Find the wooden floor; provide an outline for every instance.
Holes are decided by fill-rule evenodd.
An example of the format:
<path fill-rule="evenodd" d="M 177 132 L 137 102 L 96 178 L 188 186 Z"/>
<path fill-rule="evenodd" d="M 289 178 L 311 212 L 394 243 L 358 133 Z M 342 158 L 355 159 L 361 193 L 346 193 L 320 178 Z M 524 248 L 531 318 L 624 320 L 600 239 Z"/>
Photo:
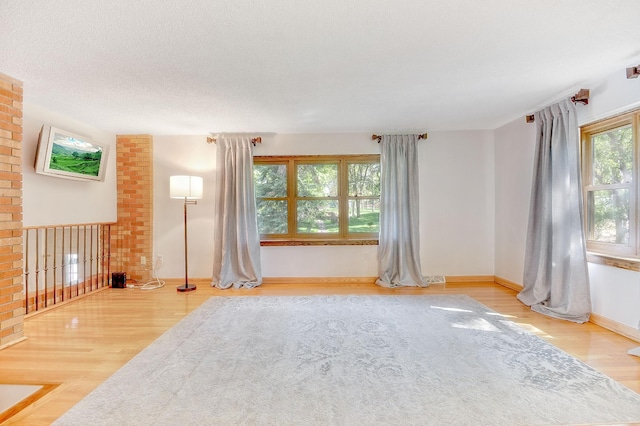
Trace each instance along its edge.
<path fill-rule="evenodd" d="M 536 313 L 517 301 L 514 291 L 493 283 L 448 283 L 444 285 L 433 285 L 427 289 L 407 288 L 390 290 L 372 284 L 344 283 L 267 284 L 252 290 L 216 290 L 203 281 L 194 292 L 178 293 L 175 289 L 179 282 L 168 282 L 164 288 L 148 291 L 137 289 L 106 289 L 67 304 L 27 318 L 24 325 L 26 340 L 0 351 L 0 383 L 33 384 L 49 384 L 47 393 L 10 417 L 2 424 L 37 425 L 49 425 L 113 373 L 172 326 L 211 296 L 349 294 L 466 294 L 498 312 L 595 368 L 640 393 L 640 359 L 625 353 L 640 344 L 589 323 L 581 325 L 549 318 Z"/>

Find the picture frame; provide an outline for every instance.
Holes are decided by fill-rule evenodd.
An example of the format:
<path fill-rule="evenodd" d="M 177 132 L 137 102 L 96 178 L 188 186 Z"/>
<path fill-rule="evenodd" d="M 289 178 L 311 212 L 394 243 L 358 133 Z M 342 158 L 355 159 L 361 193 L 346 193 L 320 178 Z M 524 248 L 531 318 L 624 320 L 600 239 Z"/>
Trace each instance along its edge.
<path fill-rule="evenodd" d="M 104 181 L 107 167 L 109 152 L 109 145 L 94 141 L 90 138 L 48 125 L 43 125 L 40 132 L 34 165 L 36 173 L 60 178 L 89 181 Z"/>

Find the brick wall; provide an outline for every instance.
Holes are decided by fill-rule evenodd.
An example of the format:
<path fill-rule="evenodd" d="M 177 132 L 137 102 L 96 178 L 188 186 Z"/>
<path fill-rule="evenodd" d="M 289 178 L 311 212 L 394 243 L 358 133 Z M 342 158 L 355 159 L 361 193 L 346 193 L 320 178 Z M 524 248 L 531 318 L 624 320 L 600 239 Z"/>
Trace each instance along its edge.
<path fill-rule="evenodd" d="M 153 263 L 153 155 L 152 148 L 153 144 L 152 135 L 118 135 L 116 144 L 118 205 L 117 210 L 118 219 L 112 244 L 112 260 L 111 271 L 126 272 L 128 278 L 144 283 L 150 280 L 152 275 L 151 267 Z M 146 265 L 140 264 L 143 256 L 146 260 Z"/>
<path fill-rule="evenodd" d="M 23 93 L 22 82 L 0 73 L 0 348 L 23 339 L 24 310 L 23 305 L 23 282 L 22 201 L 22 101 Z"/>

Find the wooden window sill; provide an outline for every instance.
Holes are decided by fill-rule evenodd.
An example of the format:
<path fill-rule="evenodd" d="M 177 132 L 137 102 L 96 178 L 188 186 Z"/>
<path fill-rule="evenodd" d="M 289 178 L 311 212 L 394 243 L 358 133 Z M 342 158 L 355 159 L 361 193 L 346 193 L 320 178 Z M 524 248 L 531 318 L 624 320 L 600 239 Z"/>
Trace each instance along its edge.
<path fill-rule="evenodd" d="M 326 239 L 322 240 L 318 239 L 299 239 L 297 240 L 262 240 L 260 243 L 261 246 L 316 246 L 339 245 L 378 245 L 378 239 Z"/>
<path fill-rule="evenodd" d="M 592 252 L 587 252 L 587 261 L 591 263 L 600 264 L 640 272 L 640 259 L 636 258 L 631 258 L 612 255 Z"/>

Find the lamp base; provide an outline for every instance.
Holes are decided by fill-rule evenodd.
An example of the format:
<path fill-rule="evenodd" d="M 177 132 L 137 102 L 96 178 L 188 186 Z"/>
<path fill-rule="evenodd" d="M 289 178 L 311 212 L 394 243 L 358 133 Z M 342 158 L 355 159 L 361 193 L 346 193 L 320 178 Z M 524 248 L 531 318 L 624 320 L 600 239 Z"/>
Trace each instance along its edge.
<path fill-rule="evenodd" d="M 187 283 L 181 286 L 177 287 L 177 291 L 180 292 L 187 292 L 196 290 L 197 287 L 195 285 Z"/>

